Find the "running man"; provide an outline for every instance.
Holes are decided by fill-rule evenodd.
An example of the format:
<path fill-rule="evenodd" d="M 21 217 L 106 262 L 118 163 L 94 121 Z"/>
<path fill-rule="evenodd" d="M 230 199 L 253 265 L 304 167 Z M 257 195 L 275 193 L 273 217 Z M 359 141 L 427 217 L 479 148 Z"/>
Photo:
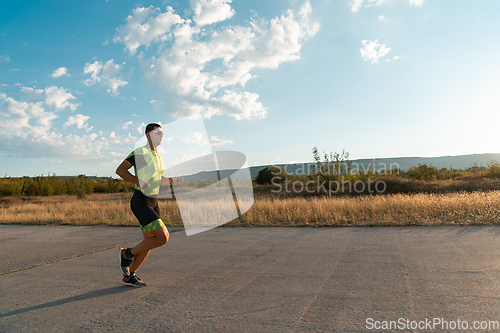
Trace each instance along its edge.
<path fill-rule="evenodd" d="M 147 145 L 136 149 L 128 155 L 126 159 L 120 164 L 116 171 L 119 176 L 126 181 L 136 184 L 135 188 L 131 201 L 131 208 L 133 213 L 140 223 L 144 239 L 134 247 L 125 249 L 121 248 L 119 252 L 120 262 L 120 268 L 123 274 L 122 284 L 137 287 L 147 286 L 135 274 L 152 249 L 159 247 L 167 243 L 169 238 L 169 233 L 160 217 L 157 196 L 161 185 L 170 185 L 169 179 L 162 176 L 165 171 L 165 169 L 162 157 L 157 151 L 157 147 L 161 144 L 163 133 L 161 126 L 155 123 L 151 123 L 146 126 L 145 133 L 148 141 Z M 129 168 L 134 167 L 134 176 L 129 172 Z"/>

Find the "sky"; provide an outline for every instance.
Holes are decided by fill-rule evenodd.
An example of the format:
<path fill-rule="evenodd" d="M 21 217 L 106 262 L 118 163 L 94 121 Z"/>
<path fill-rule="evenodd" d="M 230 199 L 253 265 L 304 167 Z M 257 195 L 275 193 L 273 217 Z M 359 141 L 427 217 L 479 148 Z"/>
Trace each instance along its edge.
<path fill-rule="evenodd" d="M 350 158 L 427 157 L 500 152 L 500 108 L 499 21 L 500 1 L 426 0 L 211 0 L 165 1 L 120 0 L 48 1 L 3 1 L 0 13 L 0 155 L 2 160 L 0 176 L 77 175 L 115 176 L 115 169 L 143 136 L 145 123 L 158 122 L 165 125 L 187 117 L 203 119 L 212 150 L 238 151 L 246 155 L 248 166 L 312 161 L 312 147 L 327 152 L 349 151 Z M 186 133 L 187 141 L 194 133 Z"/>

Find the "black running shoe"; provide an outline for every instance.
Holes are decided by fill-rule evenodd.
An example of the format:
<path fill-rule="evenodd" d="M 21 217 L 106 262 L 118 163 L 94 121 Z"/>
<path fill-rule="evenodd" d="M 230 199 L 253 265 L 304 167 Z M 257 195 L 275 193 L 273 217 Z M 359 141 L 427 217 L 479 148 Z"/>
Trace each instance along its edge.
<path fill-rule="evenodd" d="M 143 282 L 141 282 L 139 278 L 138 278 L 135 274 L 131 276 L 124 276 L 122 280 L 122 284 L 125 285 L 136 287 L 145 287 L 147 284 Z"/>
<path fill-rule="evenodd" d="M 129 276 L 130 274 L 130 267 L 132 263 L 133 259 L 128 259 L 124 256 L 126 249 L 122 248 L 120 248 L 119 252 L 120 268 L 124 276 Z"/>

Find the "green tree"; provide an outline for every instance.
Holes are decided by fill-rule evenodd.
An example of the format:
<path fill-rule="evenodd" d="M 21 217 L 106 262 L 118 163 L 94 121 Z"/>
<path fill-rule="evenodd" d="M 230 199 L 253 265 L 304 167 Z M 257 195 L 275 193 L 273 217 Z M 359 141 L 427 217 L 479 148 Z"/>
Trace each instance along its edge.
<path fill-rule="evenodd" d="M 14 179 L 10 177 L 0 178 L 0 196 L 11 196 L 20 195 L 22 194 L 23 184 L 23 180 L 21 179 Z"/>
<path fill-rule="evenodd" d="M 278 177 L 276 178 L 280 180 L 276 182 L 281 182 L 286 175 L 285 176 L 285 171 L 281 167 L 277 167 L 273 166 L 274 167 L 267 167 L 259 171 L 259 172 L 255 179 L 256 183 L 261 185 L 266 184 L 271 184 L 274 177 Z"/>
<path fill-rule="evenodd" d="M 500 178 L 500 163 L 496 161 L 492 161 L 488 163 L 487 171 L 488 177 L 493 178 Z"/>
<path fill-rule="evenodd" d="M 321 181 L 336 181 L 340 180 L 341 176 L 344 176 L 344 179 L 348 178 L 351 172 L 352 166 L 352 161 L 349 160 L 349 153 L 342 149 L 342 153 L 328 153 L 323 152 L 323 160 L 322 160 L 317 147 L 314 147 L 312 151 L 314 160 L 314 162 L 311 166 L 313 173 L 318 174 Z"/>
<path fill-rule="evenodd" d="M 36 195 L 37 189 L 37 185 L 36 181 L 29 177 L 25 176 L 26 177 L 22 177 L 23 182 L 22 189 L 22 195 L 26 195 L 31 196 Z"/>
<path fill-rule="evenodd" d="M 407 176 L 412 179 L 427 181 L 431 181 L 436 180 L 439 173 L 439 170 L 435 167 L 431 165 L 421 164 L 417 165 L 419 166 L 414 166 L 410 167 L 407 173 Z"/>

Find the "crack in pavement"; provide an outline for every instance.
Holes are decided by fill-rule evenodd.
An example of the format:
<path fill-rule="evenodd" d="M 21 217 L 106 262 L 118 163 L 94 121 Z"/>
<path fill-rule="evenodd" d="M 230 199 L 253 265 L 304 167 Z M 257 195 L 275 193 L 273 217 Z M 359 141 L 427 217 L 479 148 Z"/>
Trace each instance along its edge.
<path fill-rule="evenodd" d="M 84 253 L 71 256 L 44 263 L 28 266 L 14 270 L 8 272 L 0 273 L 0 276 L 6 275 L 26 270 L 51 264 L 59 262 L 76 258 L 91 254 L 100 252 L 115 248 L 136 242 L 141 240 L 135 240 L 135 241 L 123 243 L 116 245 Z"/>

